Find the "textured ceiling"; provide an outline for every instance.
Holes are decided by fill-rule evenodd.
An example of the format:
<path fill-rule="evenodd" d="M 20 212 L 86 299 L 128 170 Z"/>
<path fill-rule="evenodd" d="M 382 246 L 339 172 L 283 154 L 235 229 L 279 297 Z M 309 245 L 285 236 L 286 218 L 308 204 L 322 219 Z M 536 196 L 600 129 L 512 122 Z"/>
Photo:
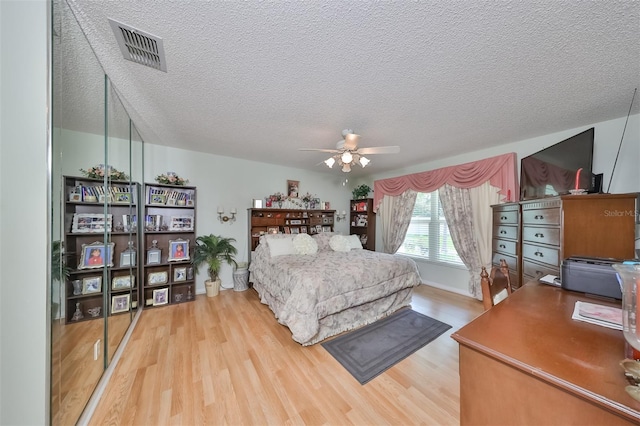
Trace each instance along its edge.
<path fill-rule="evenodd" d="M 117 89 L 145 142 L 338 174 L 320 163 L 327 154 L 298 151 L 298 148 L 334 148 L 343 128 L 350 128 L 361 135 L 360 147 L 400 145 L 401 154 L 369 156 L 372 162 L 365 170 L 354 169 L 354 174 L 374 173 L 626 116 L 634 89 L 640 85 L 640 1 L 436 1 L 414 2 L 311 1 L 302 2 L 117 0 L 113 1 L 67 0 L 101 63 Z M 108 17 L 164 39 L 168 73 L 164 73 L 123 59 L 108 22 Z"/>

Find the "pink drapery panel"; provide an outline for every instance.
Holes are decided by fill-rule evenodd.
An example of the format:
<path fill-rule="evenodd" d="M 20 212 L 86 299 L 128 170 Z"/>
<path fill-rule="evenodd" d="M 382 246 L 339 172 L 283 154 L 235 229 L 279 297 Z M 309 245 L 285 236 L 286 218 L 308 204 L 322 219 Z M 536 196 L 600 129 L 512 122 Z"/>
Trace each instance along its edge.
<path fill-rule="evenodd" d="M 500 194 L 506 199 L 518 202 L 519 194 L 517 179 L 516 158 L 516 153 L 510 153 L 481 160 L 443 168 L 391 178 L 374 181 L 374 210 L 376 212 L 384 195 L 396 196 L 401 194 L 409 188 L 418 192 L 432 192 L 445 184 L 451 185 L 460 188 L 474 188 L 490 180 L 491 185 L 500 189 Z"/>

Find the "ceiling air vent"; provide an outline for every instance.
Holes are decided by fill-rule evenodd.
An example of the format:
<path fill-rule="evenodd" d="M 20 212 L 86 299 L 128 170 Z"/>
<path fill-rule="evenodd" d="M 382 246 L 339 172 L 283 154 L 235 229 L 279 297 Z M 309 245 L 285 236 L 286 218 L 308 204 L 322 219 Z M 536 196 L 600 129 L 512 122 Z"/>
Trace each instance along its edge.
<path fill-rule="evenodd" d="M 164 54 L 163 43 L 162 39 L 111 19 L 108 19 L 117 40 L 120 48 L 125 59 L 156 69 L 166 72 L 166 59 Z"/>

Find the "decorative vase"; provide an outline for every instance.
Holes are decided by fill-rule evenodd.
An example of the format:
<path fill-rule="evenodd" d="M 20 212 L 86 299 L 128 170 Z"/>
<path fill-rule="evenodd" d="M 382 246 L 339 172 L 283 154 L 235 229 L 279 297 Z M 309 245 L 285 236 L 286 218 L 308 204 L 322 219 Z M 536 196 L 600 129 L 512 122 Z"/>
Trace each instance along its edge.
<path fill-rule="evenodd" d="M 73 289 L 73 295 L 80 295 L 82 292 L 82 284 L 80 280 L 74 280 L 72 281 Z"/>

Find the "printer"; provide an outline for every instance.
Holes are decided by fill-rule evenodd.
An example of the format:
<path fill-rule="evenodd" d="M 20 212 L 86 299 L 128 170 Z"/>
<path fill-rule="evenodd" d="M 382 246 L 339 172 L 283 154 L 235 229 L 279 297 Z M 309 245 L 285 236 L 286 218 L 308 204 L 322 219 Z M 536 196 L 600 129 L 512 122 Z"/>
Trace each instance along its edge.
<path fill-rule="evenodd" d="M 564 289 L 593 295 L 622 300 L 621 288 L 617 278 L 617 274 L 612 265 L 616 263 L 622 263 L 623 260 L 608 258 L 586 257 L 574 256 L 563 260 L 561 268 L 561 287 Z"/>

